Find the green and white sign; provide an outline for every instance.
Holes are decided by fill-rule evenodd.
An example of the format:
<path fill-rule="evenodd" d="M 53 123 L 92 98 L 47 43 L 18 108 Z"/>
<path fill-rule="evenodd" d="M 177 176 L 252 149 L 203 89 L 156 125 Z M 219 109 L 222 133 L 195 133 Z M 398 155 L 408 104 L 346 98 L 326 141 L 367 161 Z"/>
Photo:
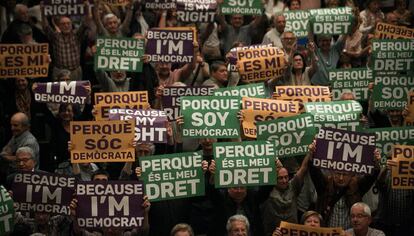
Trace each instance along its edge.
<path fill-rule="evenodd" d="M 368 99 L 368 87 L 369 83 L 373 81 L 373 73 L 371 69 L 365 68 L 354 68 L 350 69 L 336 69 L 328 71 L 329 79 L 332 85 L 333 100 L 340 100 L 341 95 L 346 92 L 352 92 L 355 96 L 356 100 L 360 101 Z"/>
<path fill-rule="evenodd" d="M 13 230 L 14 222 L 14 212 L 13 201 L 6 189 L 2 186 L 0 186 L 0 235 L 5 235 Z"/>
<path fill-rule="evenodd" d="M 262 0 L 224 0 L 220 7 L 221 9 L 221 13 L 225 15 L 241 14 L 242 15 L 261 15 L 263 7 Z"/>
<path fill-rule="evenodd" d="M 138 158 L 142 169 L 142 173 L 141 177 L 145 184 L 145 193 L 150 201 L 153 202 L 164 200 L 190 197 L 197 196 L 203 196 L 205 191 L 204 176 L 202 169 L 202 162 L 203 158 L 201 154 L 196 152 L 194 153 L 179 153 L 155 156 L 146 156 Z"/>
<path fill-rule="evenodd" d="M 308 27 L 310 14 L 309 11 L 305 10 L 295 10 L 291 11 L 287 11 L 283 12 L 286 21 L 285 32 L 293 32 L 296 36 L 298 38 L 306 38 L 308 35 Z"/>
<path fill-rule="evenodd" d="M 223 96 L 234 96 L 247 97 L 262 98 L 266 98 L 267 96 L 266 89 L 264 85 L 264 83 L 254 83 L 250 84 L 232 87 L 219 88 L 214 91 L 214 96 L 220 97 Z"/>
<path fill-rule="evenodd" d="M 382 110 L 402 110 L 406 107 L 408 99 L 408 95 L 410 91 L 414 91 L 414 76 L 398 75 L 375 75 L 375 83 L 373 91 L 373 98 L 374 108 Z"/>
<path fill-rule="evenodd" d="M 216 164 L 215 181 L 215 188 L 221 188 L 243 186 L 275 185 L 276 181 L 276 176 L 275 159 L 276 153 L 275 146 L 272 142 L 266 141 L 246 141 L 244 142 L 229 142 L 225 143 L 219 142 L 213 144 L 214 156 Z"/>
<path fill-rule="evenodd" d="M 240 124 L 237 115 L 240 103 L 240 97 L 228 96 L 218 97 L 196 96 L 186 96 L 181 98 L 181 113 L 184 119 L 183 130 L 183 137 L 200 138 L 200 137 L 219 138 L 236 138 L 240 136 Z"/>
<path fill-rule="evenodd" d="M 144 54 L 145 43 L 143 39 L 124 38 L 97 37 L 97 50 L 95 56 L 95 70 L 114 71 L 124 71 L 141 72 L 142 70 L 143 63 L 141 59 Z"/>
<path fill-rule="evenodd" d="M 316 134 L 316 129 L 314 126 L 313 115 L 304 113 L 300 115 L 272 120 L 269 121 L 257 122 L 257 140 L 263 140 L 272 141 L 275 143 L 276 151 L 276 155 L 279 157 L 287 157 L 301 155 L 305 155 L 308 151 L 308 145 L 311 144 Z"/>
<path fill-rule="evenodd" d="M 333 8 L 311 9 L 309 11 L 311 16 L 310 19 L 310 25 L 312 32 L 316 35 L 336 35 L 347 34 L 351 32 L 354 19 L 352 8 L 348 7 L 340 7 L 338 8 Z"/>
<path fill-rule="evenodd" d="M 371 69 L 375 72 L 399 72 L 410 75 L 414 74 L 414 40 L 406 39 L 373 39 L 372 44 L 371 65 Z"/>

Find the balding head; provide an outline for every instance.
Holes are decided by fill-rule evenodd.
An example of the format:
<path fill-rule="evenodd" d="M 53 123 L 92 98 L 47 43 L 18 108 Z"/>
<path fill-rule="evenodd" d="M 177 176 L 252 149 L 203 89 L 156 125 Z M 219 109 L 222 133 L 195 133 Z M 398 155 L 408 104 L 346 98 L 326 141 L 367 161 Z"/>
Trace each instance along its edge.
<path fill-rule="evenodd" d="M 27 115 L 21 112 L 17 112 L 19 113 L 15 113 L 11 118 L 11 122 L 10 120 L 11 125 L 11 129 L 13 136 L 18 136 L 22 134 L 23 132 L 27 131 L 30 127 L 30 123 L 29 119 Z"/>
<path fill-rule="evenodd" d="M 351 92 L 345 92 L 341 95 L 340 100 L 355 100 L 355 97 L 353 93 Z"/>
<path fill-rule="evenodd" d="M 28 7 L 26 5 L 22 4 L 16 4 L 16 5 L 14 10 L 15 18 L 24 22 L 28 22 L 29 20 Z"/>

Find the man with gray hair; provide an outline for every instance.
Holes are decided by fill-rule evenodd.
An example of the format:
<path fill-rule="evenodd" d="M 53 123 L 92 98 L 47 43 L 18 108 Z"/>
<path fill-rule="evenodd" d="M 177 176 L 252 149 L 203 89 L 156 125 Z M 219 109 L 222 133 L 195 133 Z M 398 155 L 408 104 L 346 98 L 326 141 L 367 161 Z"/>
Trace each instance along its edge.
<path fill-rule="evenodd" d="M 353 236 L 385 236 L 385 235 L 382 231 L 372 228 L 369 227 L 372 221 L 371 214 L 371 210 L 367 204 L 362 202 L 358 202 L 352 205 L 350 213 L 352 228 L 347 230 L 346 232 Z"/>
<path fill-rule="evenodd" d="M 285 47 L 284 46 L 281 40 L 281 36 L 284 32 L 286 24 L 285 16 L 281 13 L 275 15 L 271 18 L 273 19 L 273 24 L 274 28 L 273 28 L 264 35 L 262 44 L 267 44 L 271 43 L 276 47 L 281 48 Z"/>
<path fill-rule="evenodd" d="M 228 219 L 226 227 L 228 234 L 228 236 L 245 236 L 249 235 L 249 229 L 250 227 L 248 219 L 243 215 L 239 214 L 237 214 L 232 216 Z"/>

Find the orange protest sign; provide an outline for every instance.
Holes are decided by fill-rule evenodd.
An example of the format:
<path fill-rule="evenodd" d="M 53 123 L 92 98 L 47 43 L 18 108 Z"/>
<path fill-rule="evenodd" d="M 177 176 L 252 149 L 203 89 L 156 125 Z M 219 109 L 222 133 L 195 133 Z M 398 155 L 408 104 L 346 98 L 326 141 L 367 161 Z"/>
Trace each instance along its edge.
<path fill-rule="evenodd" d="M 375 38 L 380 39 L 413 39 L 414 37 L 414 29 L 409 28 L 407 27 L 394 25 L 380 22 L 381 23 L 377 23 L 375 31 Z"/>
<path fill-rule="evenodd" d="M 399 164 L 397 166 L 392 168 L 392 189 L 414 189 L 414 146 L 402 145 L 395 145 L 393 148 L 393 160 Z"/>
<path fill-rule="evenodd" d="M 408 100 L 407 105 L 408 113 L 406 117 L 405 116 L 404 124 L 407 126 L 414 126 L 414 91 L 411 91 L 408 95 Z"/>
<path fill-rule="evenodd" d="M 311 236 L 322 236 L 326 235 L 335 236 L 344 236 L 345 234 L 344 230 L 341 228 L 334 228 L 314 227 L 308 226 L 290 223 L 282 221 L 280 224 L 280 232 L 281 230 L 283 236 L 294 236 L 298 235 Z"/>
<path fill-rule="evenodd" d="M 303 103 L 310 102 L 324 102 L 331 101 L 331 94 L 328 86 L 276 86 L 273 95 L 273 99 L 279 100 L 294 101 L 298 101 Z"/>
<path fill-rule="evenodd" d="M 71 163 L 107 162 L 130 162 L 135 160 L 135 148 L 131 145 L 134 138 L 135 128 L 135 120 L 129 120 L 127 121 L 93 121 L 71 122 L 70 126 L 71 142 L 73 146 L 73 150 L 71 152 Z"/>

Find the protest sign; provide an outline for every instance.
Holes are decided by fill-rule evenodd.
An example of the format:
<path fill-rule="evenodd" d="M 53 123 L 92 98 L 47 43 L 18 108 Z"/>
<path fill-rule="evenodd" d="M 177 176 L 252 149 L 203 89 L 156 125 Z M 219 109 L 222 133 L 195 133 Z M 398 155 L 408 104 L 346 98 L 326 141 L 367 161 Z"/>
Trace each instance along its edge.
<path fill-rule="evenodd" d="M 372 70 L 365 68 L 354 68 L 350 69 L 338 69 L 328 70 L 328 75 L 332 85 L 333 100 L 341 100 L 340 98 L 343 93 L 351 92 L 355 97 L 355 99 L 360 101 L 368 99 L 368 87 L 369 83 L 373 81 L 373 77 Z"/>
<path fill-rule="evenodd" d="M 304 103 L 309 102 L 318 102 L 331 101 L 331 94 L 329 90 L 329 87 L 325 86 L 276 86 L 272 97 L 277 100 L 296 101 Z"/>
<path fill-rule="evenodd" d="M 240 100 L 239 97 L 228 96 L 218 97 L 186 96 L 181 99 L 181 112 L 183 115 L 184 120 L 183 129 L 183 137 L 200 138 L 198 137 L 221 138 L 236 138 L 240 136 L 240 125 L 237 116 L 239 109 Z"/>
<path fill-rule="evenodd" d="M 162 98 L 162 105 L 163 109 L 168 117 L 169 121 L 175 120 L 181 115 L 180 111 L 181 101 L 181 96 L 209 96 L 213 94 L 214 89 L 213 87 L 203 86 L 186 87 L 178 86 L 170 86 L 168 87 L 164 87 Z"/>
<path fill-rule="evenodd" d="M 135 120 L 129 120 L 127 121 L 90 121 L 70 122 L 70 140 L 73 146 L 73 150 L 70 152 L 71 156 L 71 163 L 109 162 L 130 162 L 135 160 L 135 148 L 131 145 L 134 138 L 134 134 Z"/>
<path fill-rule="evenodd" d="M 400 145 L 395 145 L 393 148 L 393 160 L 397 161 L 398 165 L 396 167 L 392 167 L 392 189 L 414 189 L 414 146 Z"/>
<path fill-rule="evenodd" d="M 89 97 L 90 89 L 90 81 L 63 81 L 60 82 L 34 83 L 32 88 L 34 95 L 35 101 L 43 103 L 54 103 L 81 104 L 85 104 Z M 86 88 L 89 87 L 89 90 Z"/>
<path fill-rule="evenodd" d="M 409 93 L 414 91 L 414 76 L 396 75 L 375 75 L 375 81 L 372 98 L 373 98 L 374 108 L 382 110 L 403 110 L 407 104 L 408 96 Z"/>
<path fill-rule="evenodd" d="M 171 63 L 192 63 L 194 60 L 194 47 L 193 43 L 195 40 L 194 31 L 189 28 L 185 30 L 181 28 L 156 28 L 148 31 L 147 34 L 147 39 L 146 52 L 149 56 L 149 60 L 152 62 Z"/>
<path fill-rule="evenodd" d="M 243 119 L 242 123 L 244 135 L 251 138 L 256 138 L 257 131 L 256 128 L 256 122 L 263 121 L 272 120 L 283 117 L 293 116 L 299 113 L 299 103 L 295 101 L 284 101 L 269 99 L 264 99 L 243 97 L 242 100 L 243 115 Z"/>
<path fill-rule="evenodd" d="M 336 129 L 321 127 L 318 132 L 317 139 L 316 151 L 312 161 L 314 166 L 329 170 L 349 172 L 357 174 L 372 174 L 375 166 L 374 160 L 375 140 L 375 134 L 370 134 L 357 132 L 353 132 Z"/>
<path fill-rule="evenodd" d="M 144 210 L 142 206 L 143 200 L 143 185 L 141 182 L 133 181 L 79 181 L 77 185 L 76 197 L 77 201 L 76 217 L 77 225 L 81 228 L 100 229 L 104 228 L 119 229 L 131 228 L 138 229 L 143 225 L 144 219 Z"/>
<path fill-rule="evenodd" d="M 0 235 L 7 235 L 8 233 L 13 231 L 14 223 L 14 215 L 15 211 L 13 205 L 13 200 L 10 196 L 6 189 L 2 186 L 0 186 Z"/>
<path fill-rule="evenodd" d="M 144 54 L 144 48 L 145 46 L 144 39 L 124 38 L 98 37 L 97 40 L 97 47 L 95 57 L 95 70 L 116 71 L 120 70 L 124 71 L 141 72 L 143 64 L 141 58 Z"/>
<path fill-rule="evenodd" d="M 215 15 L 217 7 L 217 4 L 215 0 L 175 0 L 177 9 L 177 19 L 182 22 L 196 22 L 198 23 L 203 22 L 205 23 L 210 22 L 214 22 Z"/>
<path fill-rule="evenodd" d="M 376 25 L 375 32 L 375 38 L 380 39 L 413 39 L 414 37 L 414 30 L 410 28 L 402 26 L 399 26 L 382 22 L 378 22 Z"/>
<path fill-rule="evenodd" d="M 75 177 L 71 177 L 43 172 L 19 172 L 14 177 L 14 181 L 12 185 L 13 197 L 16 207 L 16 211 L 27 212 L 35 212 L 46 213 L 52 215 L 70 215 L 69 206 L 75 190 L 75 184 L 76 180 Z"/>
<path fill-rule="evenodd" d="M 263 98 L 267 97 L 267 92 L 264 83 L 253 83 L 251 84 L 243 85 L 232 87 L 219 88 L 215 90 L 214 91 L 214 96 L 235 96 L 246 97 L 259 98 Z"/>
<path fill-rule="evenodd" d="M 117 109 L 121 108 L 132 109 L 145 109 L 149 108 L 148 91 L 135 91 L 133 92 L 117 92 L 99 93 L 95 93 L 95 107 L 96 112 L 95 119 L 99 121 L 102 120 L 108 120 L 109 114 L 110 109 Z"/>
<path fill-rule="evenodd" d="M 263 4 L 261 0 L 224 0 L 224 1 L 220 6 L 221 14 L 226 15 L 240 14 L 243 15 L 260 15 L 262 14 Z"/>
<path fill-rule="evenodd" d="M 303 10 L 294 10 L 290 11 L 287 11 L 283 12 L 284 17 L 285 15 L 286 25 L 284 31 L 287 32 L 293 32 L 297 38 L 306 38 L 308 35 L 308 27 L 310 14 L 309 11 Z"/>
<path fill-rule="evenodd" d="M 202 169 L 202 162 L 203 158 L 200 153 L 193 152 L 195 153 L 177 153 L 165 155 L 153 156 L 145 156 L 139 158 L 142 173 L 141 177 L 145 184 L 145 193 L 152 202 L 171 199 L 184 198 L 196 196 L 204 196 L 204 175 Z"/>
<path fill-rule="evenodd" d="M 371 69 L 375 72 L 379 71 L 382 72 L 398 72 L 402 73 L 413 74 L 414 70 L 414 39 L 372 39 Z"/>
<path fill-rule="evenodd" d="M 264 81 L 268 79 L 272 79 L 277 78 L 282 76 L 284 72 L 285 60 L 285 54 L 283 50 L 276 47 L 267 47 L 263 48 L 249 49 L 237 51 L 237 58 L 238 56 L 237 64 L 239 68 L 239 72 L 241 81 L 250 83 L 251 82 Z"/>
<path fill-rule="evenodd" d="M 301 155 L 305 155 L 308 151 L 308 145 L 312 143 L 316 133 L 313 120 L 313 116 L 309 114 L 303 114 L 284 118 L 279 118 L 274 120 L 259 122 L 257 122 L 257 140 L 263 140 L 272 141 L 275 143 L 276 155 L 280 157 L 287 157 Z"/>
<path fill-rule="evenodd" d="M 323 102 L 313 102 L 304 104 L 305 111 L 314 115 L 314 119 L 315 125 L 318 129 L 322 127 L 328 127 L 332 128 L 348 130 L 353 131 L 357 131 L 361 130 L 360 119 L 362 111 L 362 106 L 356 101 L 347 100 L 345 101 Z"/>
<path fill-rule="evenodd" d="M 312 9 L 309 10 L 311 16 L 310 19 L 310 26 L 313 34 L 318 35 L 334 35 L 349 34 L 352 29 L 352 25 L 354 21 L 354 16 L 352 10 L 352 8 L 348 7 L 340 7 L 336 8 L 332 8 Z"/>
<path fill-rule="evenodd" d="M 66 16 L 85 15 L 88 11 L 87 6 L 84 4 L 85 0 L 44 0 L 43 7 L 43 12 L 45 16 Z"/>
<path fill-rule="evenodd" d="M 264 48 L 273 47 L 273 44 L 271 43 L 267 44 L 261 44 L 251 45 L 240 47 L 235 47 L 233 48 L 227 53 L 226 58 L 227 59 L 229 63 L 228 68 L 229 71 L 236 72 L 238 71 L 237 66 L 237 51 L 239 51 L 249 49 L 253 49 Z"/>
<path fill-rule="evenodd" d="M 148 109 L 146 110 L 122 109 L 111 109 L 109 113 L 109 120 L 135 120 L 135 136 L 134 141 L 138 142 L 149 143 L 167 143 L 167 126 L 168 122 L 167 117 L 164 111 Z"/>
<path fill-rule="evenodd" d="M 274 185 L 276 181 L 276 174 L 275 161 L 276 151 L 273 143 L 265 141 L 246 141 L 242 142 L 219 142 L 213 143 L 213 147 L 214 157 L 216 162 L 215 183 L 216 188 L 248 186 Z"/>
<path fill-rule="evenodd" d="M 125 6 L 129 4 L 130 0 L 102 0 L 102 3 L 106 4 L 110 6 Z M 146 2 L 150 1 L 148 0 L 144 1 Z M 156 0 L 158 1 L 160 0 Z"/>
<path fill-rule="evenodd" d="M 35 78 L 38 77 L 47 77 L 48 73 L 49 61 L 49 56 L 48 52 L 49 48 L 47 42 L 42 44 L 0 44 L 0 78 L 23 77 Z"/>
<path fill-rule="evenodd" d="M 176 4 L 175 1 L 167 0 L 145 0 L 145 7 L 146 9 L 163 10 L 175 9 L 176 8 Z"/>
<path fill-rule="evenodd" d="M 384 164 L 386 163 L 387 157 L 389 155 L 393 145 L 414 145 L 414 127 L 389 127 L 385 128 L 381 128 L 371 129 L 366 130 L 367 132 L 376 134 L 376 143 L 377 147 L 380 152 L 381 156 L 381 163 Z"/>
<path fill-rule="evenodd" d="M 339 236 L 344 235 L 344 232 L 342 228 L 335 228 L 315 227 L 290 223 L 283 221 L 281 221 L 280 226 L 280 231 L 282 234 L 282 236 L 291 236 L 295 235 L 312 236 L 323 236 L 327 235 L 334 236 Z"/>
<path fill-rule="evenodd" d="M 414 126 L 414 91 L 413 91 L 409 93 L 408 98 L 407 106 L 408 114 L 409 115 L 405 116 L 404 123 L 404 125 L 409 126 Z"/>

